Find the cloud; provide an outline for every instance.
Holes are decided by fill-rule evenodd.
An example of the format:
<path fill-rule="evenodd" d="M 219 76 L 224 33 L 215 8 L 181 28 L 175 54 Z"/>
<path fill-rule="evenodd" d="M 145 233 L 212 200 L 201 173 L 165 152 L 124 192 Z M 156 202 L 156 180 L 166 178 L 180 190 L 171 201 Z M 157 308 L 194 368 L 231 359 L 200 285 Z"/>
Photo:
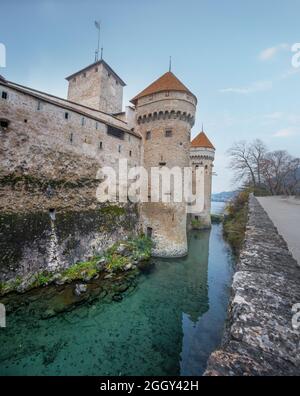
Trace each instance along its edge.
<path fill-rule="evenodd" d="M 282 43 L 278 45 L 273 47 L 267 48 L 260 52 L 259 57 L 260 60 L 263 61 L 267 61 L 275 57 L 277 53 L 281 52 L 282 51 L 290 49 L 290 45 L 285 43 Z"/>
<path fill-rule="evenodd" d="M 266 91 L 272 89 L 273 85 L 272 81 L 258 81 L 253 83 L 248 86 L 242 87 L 229 87 L 231 88 L 220 89 L 221 94 L 222 93 L 233 93 L 242 94 L 246 95 L 252 93 Z"/>
<path fill-rule="evenodd" d="M 299 74 L 300 72 L 300 68 L 292 68 L 286 71 L 281 75 L 280 79 L 286 79 L 296 74 Z"/>
<path fill-rule="evenodd" d="M 278 131 L 273 134 L 274 137 L 283 138 L 285 138 L 297 135 L 298 134 L 298 130 L 294 127 L 287 127 L 289 128 L 285 128 Z"/>

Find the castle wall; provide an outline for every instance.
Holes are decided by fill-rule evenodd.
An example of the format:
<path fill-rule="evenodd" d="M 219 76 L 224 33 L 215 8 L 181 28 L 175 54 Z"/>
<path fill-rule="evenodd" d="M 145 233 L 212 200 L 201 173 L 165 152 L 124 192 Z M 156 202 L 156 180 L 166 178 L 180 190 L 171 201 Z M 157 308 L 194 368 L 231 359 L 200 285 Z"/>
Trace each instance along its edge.
<path fill-rule="evenodd" d="M 9 83 L 0 83 L 0 93 L 7 92 L 7 99 L 0 98 L 0 120 L 6 120 L 10 123 L 7 128 L 0 125 L 0 216 L 1 220 L 0 233 L 6 237 L 1 240 L 0 281 L 29 275 L 38 271 L 50 270 L 53 257 L 57 259 L 57 268 L 66 267 L 100 252 L 116 241 L 138 232 L 138 214 L 136 205 L 126 203 L 120 210 L 112 204 L 100 204 L 96 198 L 96 190 L 100 183 L 96 176 L 99 169 L 103 166 L 111 166 L 118 170 L 118 159 L 127 158 L 130 166 L 139 165 L 141 156 L 141 139 L 126 128 L 126 124 L 113 117 L 52 97 L 46 94 L 37 95 L 35 90 L 31 94 L 28 89 L 23 91 Z M 108 124 L 124 130 L 123 140 L 108 134 Z M 55 221 L 51 220 L 50 212 L 55 212 Z"/>
<path fill-rule="evenodd" d="M 71 180 L 81 178 L 94 178 L 100 166 L 111 166 L 118 169 L 118 159 L 127 157 L 129 166 L 140 165 L 141 139 L 124 128 L 125 124 L 110 116 L 110 124 L 118 128 L 122 127 L 124 134 L 123 140 L 107 134 L 107 124 L 94 116 L 77 112 L 78 108 L 72 109 L 62 107 L 62 103 L 54 104 L 41 100 L 26 93 L 18 91 L 2 84 L 0 90 L 7 92 L 8 96 L 6 100 L 0 98 L 0 117 L 9 120 L 9 125 L 6 131 L 2 130 L 0 143 L 3 154 L 0 160 L 2 174 L 8 174 L 17 171 L 33 174 L 37 177 L 42 177 L 52 179 L 66 179 Z M 64 118 L 67 112 L 68 119 Z"/>
<path fill-rule="evenodd" d="M 189 166 L 190 130 L 194 122 L 195 106 L 195 98 L 182 92 L 162 92 L 138 100 L 137 109 L 137 129 L 143 137 L 143 163 L 146 169 L 150 172 L 151 167 L 167 166 L 169 169 L 176 166 L 181 168 Z M 176 203 L 172 201 L 172 194 L 170 203 L 153 203 L 151 202 L 141 205 L 141 219 L 143 226 L 145 232 L 152 230 L 152 237 L 155 244 L 154 254 L 158 256 L 167 257 L 181 256 L 187 254 L 186 223 L 186 202 Z M 171 136 L 166 136 L 166 131 L 171 131 Z"/>

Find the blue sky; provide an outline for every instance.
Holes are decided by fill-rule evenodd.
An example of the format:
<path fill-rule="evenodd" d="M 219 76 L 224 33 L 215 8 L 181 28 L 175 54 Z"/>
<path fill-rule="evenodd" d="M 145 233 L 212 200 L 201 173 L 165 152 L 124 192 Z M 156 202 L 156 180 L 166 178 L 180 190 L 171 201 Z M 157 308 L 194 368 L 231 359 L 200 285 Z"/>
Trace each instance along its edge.
<path fill-rule="evenodd" d="M 0 41 L 7 47 L 7 67 L 0 70 L 7 79 L 66 98 L 67 89 L 66 76 L 93 62 L 97 39 L 93 20 L 100 19 L 102 23 L 102 41 L 104 48 L 104 58 L 127 84 L 124 94 L 124 105 L 136 94 L 168 69 L 169 55 L 172 55 L 172 70 L 190 89 L 198 98 L 198 107 L 192 135 L 196 135 L 200 130 L 203 121 L 205 131 L 217 148 L 215 166 L 216 174 L 213 181 L 213 192 L 233 189 L 226 150 L 237 140 L 260 138 L 272 149 L 285 149 L 295 156 L 300 156 L 300 69 L 293 68 L 291 46 L 300 41 L 300 0 L 294 0 L 223 0 L 73 0 L 19 0 L 0 0 Z"/>

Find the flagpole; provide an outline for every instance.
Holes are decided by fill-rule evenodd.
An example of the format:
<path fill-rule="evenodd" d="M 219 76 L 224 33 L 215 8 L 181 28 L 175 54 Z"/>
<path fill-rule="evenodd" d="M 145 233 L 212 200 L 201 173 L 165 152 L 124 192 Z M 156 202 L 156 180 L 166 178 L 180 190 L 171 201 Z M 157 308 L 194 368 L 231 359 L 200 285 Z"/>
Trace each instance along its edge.
<path fill-rule="evenodd" d="M 95 61 L 96 63 L 99 59 L 99 55 L 100 43 L 100 21 L 95 21 L 95 26 L 98 31 L 98 37 L 97 50 L 95 52 Z"/>

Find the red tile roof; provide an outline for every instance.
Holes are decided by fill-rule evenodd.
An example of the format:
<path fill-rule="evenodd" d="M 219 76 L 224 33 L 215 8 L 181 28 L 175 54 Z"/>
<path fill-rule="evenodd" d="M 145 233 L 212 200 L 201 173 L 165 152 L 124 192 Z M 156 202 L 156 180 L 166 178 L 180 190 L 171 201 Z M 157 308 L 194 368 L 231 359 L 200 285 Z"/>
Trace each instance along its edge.
<path fill-rule="evenodd" d="M 135 104 L 136 104 L 137 100 L 140 98 L 156 93 L 166 91 L 176 91 L 185 92 L 190 94 L 194 96 L 191 92 L 173 73 L 169 71 L 156 80 L 146 88 L 137 95 L 130 101 Z"/>
<path fill-rule="evenodd" d="M 193 140 L 191 143 L 191 147 L 197 148 L 198 147 L 208 148 L 215 149 L 215 148 L 206 135 L 203 131 L 197 135 Z"/>

